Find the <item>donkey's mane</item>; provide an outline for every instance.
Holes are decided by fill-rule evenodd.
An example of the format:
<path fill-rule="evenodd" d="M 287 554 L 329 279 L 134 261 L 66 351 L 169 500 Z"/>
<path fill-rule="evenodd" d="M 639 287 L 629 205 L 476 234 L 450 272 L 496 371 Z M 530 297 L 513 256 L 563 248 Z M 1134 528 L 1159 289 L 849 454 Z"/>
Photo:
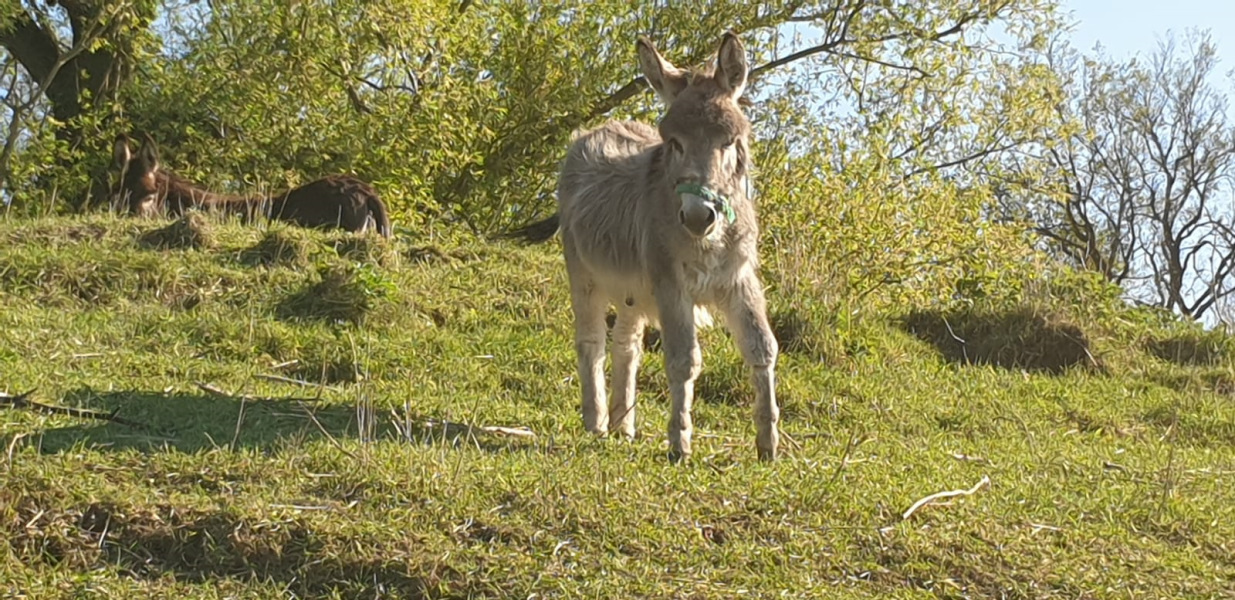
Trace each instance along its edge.
<path fill-rule="evenodd" d="M 161 170 L 155 174 L 157 185 L 163 188 L 163 206 L 177 205 L 183 208 L 196 207 L 212 210 L 219 210 L 229 214 L 240 214 L 250 217 L 255 216 L 253 212 L 264 204 L 268 204 L 268 196 L 258 195 L 246 196 L 215 192 L 189 179 L 172 172 Z"/>
<path fill-rule="evenodd" d="M 713 77 L 715 72 L 715 62 L 713 57 L 708 60 L 705 64 L 697 66 L 686 67 L 682 68 L 689 84 L 695 83 L 696 79 Z"/>

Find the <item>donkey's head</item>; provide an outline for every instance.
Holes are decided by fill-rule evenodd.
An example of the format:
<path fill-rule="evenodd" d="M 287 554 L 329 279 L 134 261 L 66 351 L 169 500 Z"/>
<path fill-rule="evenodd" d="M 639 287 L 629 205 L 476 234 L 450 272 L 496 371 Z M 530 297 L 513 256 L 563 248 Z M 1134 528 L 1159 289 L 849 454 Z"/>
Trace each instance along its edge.
<path fill-rule="evenodd" d="M 649 83 L 669 108 L 658 127 L 664 143 L 661 154 L 662 167 L 680 202 L 678 213 L 682 225 L 693 236 L 704 238 L 722 229 L 721 220 L 731 224 L 735 219 L 733 201 L 742 201 L 748 166 L 750 124 L 738 104 L 747 82 L 748 66 L 742 45 L 735 33 L 727 32 L 723 35 L 713 71 L 691 72 L 681 70 L 664 59 L 649 40 L 640 37 L 637 47 L 641 68 Z"/>
<path fill-rule="evenodd" d="M 114 160 L 120 174 L 116 185 L 113 189 L 113 202 L 119 206 L 125 206 L 131 215 L 149 216 L 158 211 L 156 174 L 159 168 L 158 151 L 153 139 L 144 132 L 141 146 L 134 152 L 126 134 L 120 134 L 116 139 L 114 145 Z"/>

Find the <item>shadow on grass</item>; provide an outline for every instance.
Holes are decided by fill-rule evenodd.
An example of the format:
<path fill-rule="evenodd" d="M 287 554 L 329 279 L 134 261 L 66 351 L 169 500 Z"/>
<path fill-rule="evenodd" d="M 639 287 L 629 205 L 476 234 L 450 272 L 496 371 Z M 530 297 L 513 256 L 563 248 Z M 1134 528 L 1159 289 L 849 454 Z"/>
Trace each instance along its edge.
<path fill-rule="evenodd" d="M 280 319 L 291 321 L 345 321 L 359 325 L 380 300 L 393 290 L 393 285 L 377 276 L 374 271 L 347 264 L 337 264 L 319 269 L 320 281 L 310 285 L 284 299 L 277 307 L 276 313 Z"/>
<path fill-rule="evenodd" d="M 10 529 L 7 542 L 14 554 L 30 564 L 44 563 L 78 570 L 115 569 L 128 578 L 155 582 L 172 575 L 179 581 L 201 584 L 228 578 L 265 583 L 273 582 L 302 598 L 342 593 L 344 597 L 435 597 L 439 592 L 466 591 L 470 585 L 467 577 L 443 565 L 426 564 L 423 557 L 395 548 L 368 547 L 362 552 L 327 533 L 317 531 L 301 517 L 278 521 L 248 518 L 223 510 L 198 510 L 166 506 L 119 506 L 108 503 L 95 503 L 68 509 L 31 498 L 17 500 L 16 512 L 37 514 L 41 526 Z"/>
<path fill-rule="evenodd" d="M 1219 364 L 1230 354 L 1235 343 L 1227 336 L 1218 331 L 1191 332 L 1169 337 L 1148 340 L 1145 344 L 1145 349 L 1154 356 L 1164 361 L 1183 366 L 1213 366 Z"/>
<path fill-rule="evenodd" d="M 120 391 L 100 393 L 87 388 L 68 393 L 59 404 L 115 414 L 134 425 L 98 420 L 47 430 L 43 433 L 41 445 L 44 452 L 62 452 L 80 444 L 94 449 L 156 452 L 171 449 L 189 453 L 218 448 L 273 450 L 315 439 L 329 438 L 337 441 L 358 438 L 361 434 L 357 407 L 352 404 L 325 403 L 306 397 L 241 398 L 207 393 L 165 393 L 154 391 Z M 424 415 L 400 415 L 397 424 L 387 412 L 370 408 L 363 434 L 366 440 L 395 440 L 409 443 L 441 445 L 444 441 L 455 447 L 466 445 L 488 452 L 514 452 L 532 450 L 536 445 L 525 440 L 486 436 L 459 424 L 443 425 Z"/>
<path fill-rule="evenodd" d="M 1059 375 L 1074 366 L 1093 368 L 1101 372 L 1102 367 L 1091 353 L 1089 340 L 1080 328 L 1060 318 L 1041 315 L 1031 310 L 1023 308 L 1009 311 L 967 310 L 945 313 L 937 311 L 916 311 L 904 317 L 900 323 L 904 330 L 933 346 L 946 359 L 955 363 L 985 365 Z"/>

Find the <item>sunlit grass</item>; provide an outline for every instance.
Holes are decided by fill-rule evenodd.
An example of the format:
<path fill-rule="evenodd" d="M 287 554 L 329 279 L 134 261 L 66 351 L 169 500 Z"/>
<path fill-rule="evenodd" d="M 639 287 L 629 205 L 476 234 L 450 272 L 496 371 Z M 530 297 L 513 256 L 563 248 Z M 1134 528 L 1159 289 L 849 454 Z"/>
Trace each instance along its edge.
<path fill-rule="evenodd" d="M 706 331 L 694 459 L 674 467 L 665 460 L 666 384 L 658 352 L 644 357 L 636 441 L 597 440 L 581 432 L 566 283 L 558 250 L 469 241 L 465 235 L 403 238 L 390 245 L 298 230 L 259 231 L 211 223 L 211 249 L 148 249 L 140 235 L 162 225 L 97 217 L 0 223 L 0 371 L 9 394 L 35 389 L 35 401 L 118 413 L 141 427 L 12 409 L 0 413 L 0 590 L 33 597 L 269 598 L 274 597 L 862 597 L 1213 597 L 1235 593 L 1235 412 L 1229 354 L 1194 366 L 1163 361 L 1118 327 L 1075 322 L 1103 369 L 1024 370 L 994 361 L 961 361 L 905 330 L 903 313 L 834 320 L 831 308 L 803 298 L 770 299 L 783 335 L 794 335 L 778 367 L 785 459 L 770 465 L 756 462 L 749 389 L 739 355 L 723 330 Z M 986 475 L 990 487 L 901 519 L 912 502 L 934 492 L 971 487 Z M 489 434 L 481 426 L 528 427 L 535 438 Z"/>

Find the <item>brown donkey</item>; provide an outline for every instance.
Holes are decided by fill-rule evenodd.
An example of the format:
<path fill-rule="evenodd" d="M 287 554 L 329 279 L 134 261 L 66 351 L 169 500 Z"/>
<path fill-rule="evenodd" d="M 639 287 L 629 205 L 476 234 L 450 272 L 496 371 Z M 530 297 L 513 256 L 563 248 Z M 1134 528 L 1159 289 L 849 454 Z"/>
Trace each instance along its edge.
<path fill-rule="evenodd" d="M 213 193 L 161 168 L 155 143 L 148 134 L 143 134 L 142 146 L 133 152 L 128 136 L 121 134 L 114 143 L 114 159 L 121 175 L 113 191 L 113 203 L 134 215 L 148 216 L 166 213 L 177 217 L 189 210 L 198 209 L 239 215 L 245 223 L 262 216 L 312 228 L 339 228 L 353 232 L 363 232 L 374 226 L 383 237 L 391 236 L 391 225 L 386 207 L 371 185 L 353 176 L 331 175 L 293 189 L 270 196 L 236 196 Z"/>
<path fill-rule="evenodd" d="M 747 83 L 748 65 L 741 42 L 731 31 L 722 37 L 714 71 L 686 72 L 667 62 L 647 39 L 639 39 L 637 49 L 642 72 L 668 108 L 657 129 L 639 122 L 613 121 L 575 135 L 562 166 L 557 189 L 558 212 L 509 235 L 535 242 L 550 239 L 560 228 L 570 286 L 585 428 L 596 433 L 635 434 L 635 387 L 644 323 L 659 319 L 671 400 L 668 430 L 671 459 L 680 460 L 691 452 L 693 390 L 703 364 L 695 324 L 708 322 L 704 306 L 720 308 L 751 373 L 755 394 L 758 457 L 773 460 L 777 455 L 779 410 L 775 398 L 774 369 L 779 348 L 767 320 L 763 287 L 757 273 L 757 226 L 755 206 L 745 193 L 751 170 L 749 147 L 750 125 L 738 102 Z M 605 373 L 606 307 L 617 304 L 617 319 L 613 328 L 611 402 L 606 406 Z"/>

